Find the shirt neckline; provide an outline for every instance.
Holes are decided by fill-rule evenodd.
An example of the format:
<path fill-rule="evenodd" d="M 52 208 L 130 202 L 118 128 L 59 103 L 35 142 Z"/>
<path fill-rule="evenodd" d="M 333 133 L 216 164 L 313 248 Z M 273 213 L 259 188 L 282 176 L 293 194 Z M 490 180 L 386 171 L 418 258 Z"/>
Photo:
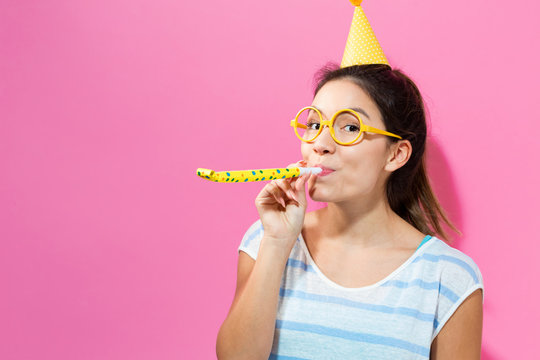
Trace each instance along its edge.
<path fill-rule="evenodd" d="M 392 272 L 384 278 L 373 284 L 360 287 L 346 287 L 336 283 L 328 278 L 319 268 L 311 256 L 304 239 L 302 233 L 299 234 L 300 245 L 306 256 L 309 266 L 311 266 L 324 282 L 335 288 L 346 291 L 360 291 L 369 290 L 378 287 L 392 278 L 396 276 L 412 262 L 418 257 L 426 251 L 426 249 L 438 238 L 428 235 L 424 238 L 419 246 L 415 251 L 408 259 Z"/>

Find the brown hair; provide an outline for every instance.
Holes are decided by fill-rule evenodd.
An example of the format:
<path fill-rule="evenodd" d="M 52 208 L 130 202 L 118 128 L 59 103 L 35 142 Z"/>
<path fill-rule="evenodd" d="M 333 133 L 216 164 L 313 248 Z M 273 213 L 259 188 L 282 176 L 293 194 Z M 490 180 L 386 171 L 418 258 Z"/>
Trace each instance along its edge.
<path fill-rule="evenodd" d="M 425 163 L 425 152 L 427 132 L 425 108 L 423 99 L 417 87 L 411 79 L 398 69 L 391 69 L 388 65 L 380 64 L 357 65 L 341 68 L 336 64 L 329 63 L 322 68 L 315 74 L 316 85 L 314 95 L 329 81 L 340 79 L 350 80 L 364 90 L 377 105 L 381 113 L 387 131 L 400 135 L 404 139 L 409 140 L 413 149 L 411 156 L 406 164 L 391 174 L 386 185 L 386 192 L 389 203 L 393 211 L 421 232 L 430 235 L 437 235 L 448 241 L 448 237 L 441 225 L 442 221 L 458 234 L 460 233 L 448 218 L 433 192 L 427 175 Z M 396 138 L 388 137 L 389 141 L 396 142 Z"/>

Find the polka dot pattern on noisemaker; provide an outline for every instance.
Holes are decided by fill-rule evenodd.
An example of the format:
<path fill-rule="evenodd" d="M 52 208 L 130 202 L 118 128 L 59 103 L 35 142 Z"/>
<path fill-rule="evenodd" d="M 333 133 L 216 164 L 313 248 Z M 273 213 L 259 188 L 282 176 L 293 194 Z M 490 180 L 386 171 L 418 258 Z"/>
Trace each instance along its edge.
<path fill-rule="evenodd" d="M 342 60 L 341 68 L 354 65 L 373 64 L 389 64 L 378 41 L 377 40 L 373 31 L 362 8 L 360 6 L 356 6 L 346 46 Z"/>
<path fill-rule="evenodd" d="M 250 170 L 228 171 L 215 172 L 214 170 L 199 168 L 197 171 L 197 175 L 205 179 L 216 182 L 225 183 L 250 182 L 255 181 L 263 181 L 296 177 L 300 176 L 300 168 L 278 168 L 264 169 Z"/>

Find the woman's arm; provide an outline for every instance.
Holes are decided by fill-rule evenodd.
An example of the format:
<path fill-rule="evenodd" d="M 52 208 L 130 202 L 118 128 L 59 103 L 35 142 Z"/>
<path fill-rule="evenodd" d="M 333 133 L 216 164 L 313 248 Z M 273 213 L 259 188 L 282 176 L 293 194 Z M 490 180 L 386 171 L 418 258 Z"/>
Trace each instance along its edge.
<path fill-rule="evenodd" d="M 239 255 L 236 293 L 228 315 L 219 332 L 217 340 L 216 349 L 218 359 L 268 359 L 270 354 L 274 335 L 279 289 L 283 272 L 290 252 L 274 245 L 263 237 L 256 262 L 243 251 Z"/>
<path fill-rule="evenodd" d="M 482 295 L 482 290 L 478 289 L 471 294 L 458 308 L 441 330 L 432 343 L 430 360 L 448 360 L 452 359 L 469 360 L 479 360 L 481 355 L 482 326 L 483 320 Z"/>
<path fill-rule="evenodd" d="M 216 352 L 219 359 L 268 359 L 271 351 L 274 335 L 281 281 L 288 258 L 302 229 L 307 205 L 305 184 L 312 174 L 307 174 L 298 178 L 274 180 L 265 186 L 256 198 L 255 202 L 264 231 L 255 261 L 241 251 L 239 258 L 237 287 L 234 300 L 228 315 L 220 329 L 216 345 Z M 288 167 L 303 164 L 302 160 Z"/>

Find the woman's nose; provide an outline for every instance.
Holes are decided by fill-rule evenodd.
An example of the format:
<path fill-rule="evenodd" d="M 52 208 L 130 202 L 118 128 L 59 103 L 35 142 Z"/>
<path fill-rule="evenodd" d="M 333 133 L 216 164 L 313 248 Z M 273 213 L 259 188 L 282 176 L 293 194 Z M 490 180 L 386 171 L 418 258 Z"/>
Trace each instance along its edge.
<path fill-rule="evenodd" d="M 331 135 L 328 127 L 324 126 L 321 133 L 314 141 L 314 151 L 320 154 L 329 153 L 333 153 L 337 145 Z"/>

